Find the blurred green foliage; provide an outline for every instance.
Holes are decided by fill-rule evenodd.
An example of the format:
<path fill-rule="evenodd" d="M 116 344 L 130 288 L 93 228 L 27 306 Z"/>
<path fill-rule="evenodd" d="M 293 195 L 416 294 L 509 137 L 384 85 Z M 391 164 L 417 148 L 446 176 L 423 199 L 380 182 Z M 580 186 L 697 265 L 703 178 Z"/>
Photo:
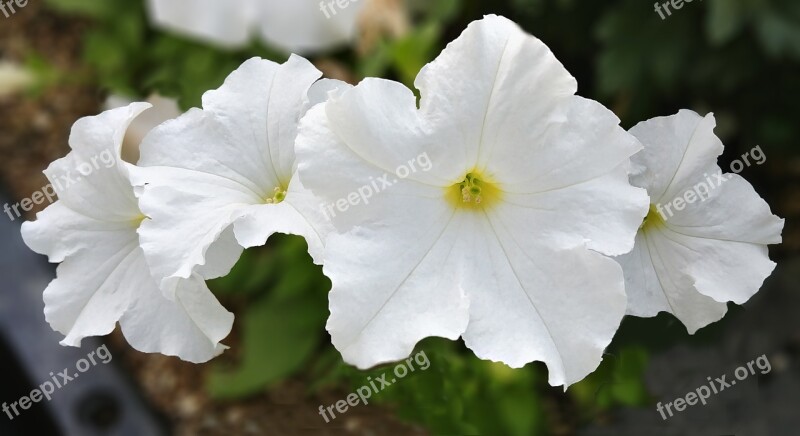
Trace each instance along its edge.
<path fill-rule="evenodd" d="M 347 49 L 329 55 L 359 77 L 374 76 L 398 80 L 411 87 L 418 70 L 433 58 L 472 21 L 490 12 L 507 16 L 546 43 L 579 81 L 581 95 L 599 100 L 615 111 L 626 127 L 654 116 L 671 114 L 682 108 L 717 112 L 719 133 L 730 149 L 748 149 L 760 143 L 768 154 L 797 152 L 793 139 L 800 137 L 800 80 L 800 3 L 795 0 L 710 0 L 688 3 L 662 21 L 652 3 L 639 0 L 580 1 L 576 0 L 407 0 L 415 26 L 400 39 L 383 38 L 364 56 Z M 478 434 L 531 435 L 578 427 L 621 406 L 634 407 L 649 404 L 643 378 L 650 354 L 678 342 L 701 346 L 715 339 L 725 320 L 691 337 L 672 316 L 662 315 L 653 319 L 626 319 L 599 369 L 563 394 L 547 385 L 547 370 L 539 363 L 516 370 L 478 359 L 461 343 L 429 338 L 417 347 L 429 356 L 431 368 L 410 374 L 370 400 L 396 410 L 402 418 L 422 424 L 436 434 Z M 239 398 L 260 393 L 288 377 L 303 377 L 315 390 L 331 387 L 350 392 L 393 366 L 362 372 L 343 363 L 324 330 L 329 282 L 309 258 L 301 238 L 276 235 L 261 249 L 248 250 L 229 276 L 210 283 L 216 293 L 238 310 L 236 364 L 217 364 L 208 382 L 209 391 L 218 398 Z M 79 76 L 100 84 L 105 90 L 141 98 L 154 91 L 178 98 L 182 107 L 198 106 L 203 91 L 218 87 L 226 76 L 248 57 L 259 56 L 281 62 L 288 57 L 255 42 L 243 50 L 223 51 L 154 30 L 148 26 L 142 0 L 46 0 L 53 10 L 86 18 L 93 23 L 84 36 L 84 57 L 88 72 Z M 58 82 L 51 67 L 33 52 L 28 63 L 50 83 Z"/>
<path fill-rule="evenodd" d="M 244 254 L 231 274 L 223 278 L 212 281 L 208 284 L 218 295 L 233 300 L 240 299 L 244 308 L 240 321 L 242 338 L 240 348 L 241 356 L 235 368 L 215 368 L 210 377 L 208 386 L 211 394 L 218 398 L 236 398 L 263 391 L 264 387 L 295 373 L 307 363 L 322 341 L 327 311 L 327 291 L 330 287 L 330 282 L 322 273 L 320 267 L 313 264 L 307 252 L 307 245 L 302 238 L 278 234 L 272 237 L 268 246 L 264 249 L 250 250 Z"/>
<path fill-rule="evenodd" d="M 412 358 L 423 352 L 430 363 L 428 368 L 424 370 L 414 361 L 416 370 L 372 397 L 370 401 L 395 409 L 400 417 L 422 424 L 434 434 L 481 434 L 526 435 L 537 434 L 545 429 L 545 420 L 542 407 L 541 393 L 544 389 L 542 372 L 531 368 L 515 370 L 504 365 L 478 359 L 459 344 L 437 338 L 431 338 L 420 342 Z M 316 364 L 311 373 L 315 381 L 315 388 L 333 385 L 341 385 L 341 381 L 348 381 L 353 389 L 368 384 L 368 377 L 376 378 L 388 373 L 391 380 L 395 365 L 386 365 L 367 371 L 359 371 L 343 363 L 336 350 L 330 349 L 322 360 Z"/>
<path fill-rule="evenodd" d="M 91 29 L 84 34 L 84 59 L 93 72 L 93 79 L 109 91 L 131 97 L 142 97 L 156 91 L 166 96 L 176 97 L 184 109 L 200 105 L 200 98 L 205 91 L 219 87 L 230 72 L 251 56 L 260 56 L 282 62 L 289 57 L 255 44 L 245 49 L 232 52 L 223 51 L 185 39 L 152 30 L 148 25 L 144 1 L 114 0 L 47 0 L 47 4 L 60 12 L 90 18 L 93 22 Z"/>
<path fill-rule="evenodd" d="M 360 77 L 390 77 L 400 81 L 410 88 L 415 90 L 413 85 L 417 74 L 422 67 L 436 57 L 441 48 L 442 39 L 446 24 L 453 20 L 459 9 L 459 0 L 439 0 L 435 1 L 419 0 L 408 0 L 409 14 L 418 21 L 408 34 L 397 39 L 383 38 L 369 54 L 356 62 L 354 68 Z"/>
<path fill-rule="evenodd" d="M 626 0 L 604 2 L 550 1 L 520 1 L 520 3 L 539 5 L 520 15 L 519 23 L 546 42 L 579 80 L 581 94 L 599 100 L 612 108 L 627 127 L 652 117 L 671 114 L 682 108 L 691 108 L 701 113 L 714 111 L 720 119 L 718 133 L 730 148 L 747 150 L 759 144 L 780 152 L 795 152 L 800 125 L 795 120 L 800 113 L 800 103 L 796 97 L 800 89 L 800 50 L 800 3 L 795 0 L 715 0 L 687 3 L 664 20 L 655 12 L 653 2 Z"/>

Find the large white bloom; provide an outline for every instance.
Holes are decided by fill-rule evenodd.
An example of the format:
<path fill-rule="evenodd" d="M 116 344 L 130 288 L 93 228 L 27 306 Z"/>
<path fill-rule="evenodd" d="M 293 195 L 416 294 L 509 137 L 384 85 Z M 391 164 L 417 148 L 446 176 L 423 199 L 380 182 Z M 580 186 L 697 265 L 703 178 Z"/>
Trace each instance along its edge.
<path fill-rule="evenodd" d="M 52 163 L 45 173 L 56 188 L 59 200 L 37 215 L 37 221 L 23 224 L 22 235 L 27 245 L 39 253 L 48 255 L 51 262 L 59 263 L 58 276 L 44 292 L 46 319 L 54 329 L 66 335 L 63 345 L 79 346 L 84 337 L 109 334 L 119 322 L 123 333 L 132 346 L 141 351 L 175 355 L 192 362 L 205 362 L 227 348 L 218 343 L 231 331 L 234 316 L 223 308 L 196 275 L 177 283 L 174 302 L 164 298 L 146 263 L 136 231 L 143 219 L 129 177 L 130 165 L 120 159 L 120 147 L 128 126 L 135 117 L 148 108 L 149 104 L 139 103 L 79 120 L 74 126 L 69 140 L 72 150 L 67 156 Z"/>
<path fill-rule="evenodd" d="M 576 82 L 541 41 L 524 33 L 518 26 L 503 17 L 491 16 L 474 23 L 416 78 L 422 96 L 419 110 L 413 91 L 395 82 L 368 78 L 353 89 L 331 94 L 331 100 L 310 110 L 301 123 L 297 144 L 300 179 L 327 203 L 334 203 L 390 174 L 395 183 L 373 197 L 368 205 L 335 214 L 336 233 L 328 239 L 324 271 L 333 282 L 328 329 L 345 360 L 362 368 L 407 357 L 417 342 L 430 335 L 463 340 L 479 357 L 504 362 L 515 368 L 538 359 L 548 364 L 551 385 L 570 385 L 595 370 L 623 317 L 626 305 L 621 267 L 600 253 L 617 256 L 632 249 L 635 232 L 647 210 L 647 193 L 627 183 L 628 158 L 642 146 L 619 126 L 617 117 L 598 103 L 575 96 Z M 414 171 L 408 178 L 396 181 L 395 169 L 425 152 L 434 164 L 430 172 Z"/>
<path fill-rule="evenodd" d="M 355 38 L 357 31 L 357 19 L 366 0 L 349 0 L 345 2 L 334 2 L 331 6 L 330 1 L 306 0 L 148 0 L 148 11 L 154 24 L 168 30 L 226 47 L 240 47 L 248 44 L 254 32 L 259 32 L 265 42 L 274 47 L 291 53 L 307 53 L 325 50 L 347 43 Z M 337 3 L 347 5 L 340 8 Z"/>
<path fill-rule="evenodd" d="M 219 89 L 207 92 L 203 97 L 203 109 L 192 109 L 180 117 L 156 127 L 142 142 L 140 161 L 131 178 L 140 188 L 140 206 L 147 217 L 140 230 L 142 244 L 152 268 L 168 297 L 173 298 L 176 283 L 198 271 L 206 280 L 227 274 L 238 259 L 243 248 L 263 245 L 272 234 L 277 232 L 305 236 L 314 262 L 321 263 L 324 237 L 330 226 L 318 206 L 319 202 L 303 187 L 295 176 L 294 144 L 299 120 L 309 107 L 341 82 L 326 80 L 316 81 L 322 74 L 302 57 L 292 56 L 283 66 L 260 58 L 249 59 L 229 76 Z"/>
<path fill-rule="evenodd" d="M 645 317 L 653 316 L 662 311 L 672 313 L 685 324 L 690 333 L 722 318 L 726 312 L 728 300 L 741 305 L 756 293 L 776 265 L 769 260 L 767 244 L 780 244 L 783 220 L 772 214 L 769 207 L 743 178 L 734 174 L 722 174 L 716 159 L 723 151 L 723 144 L 714 134 L 715 121 L 713 115 L 702 117 L 692 111 L 684 110 L 673 116 L 656 118 L 640 123 L 629 131 L 644 144 L 645 149 L 633 157 L 632 184 L 647 189 L 651 199 L 651 210 L 636 237 L 636 244 L 632 252 L 618 258 L 625 272 L 630 314 Z"/>

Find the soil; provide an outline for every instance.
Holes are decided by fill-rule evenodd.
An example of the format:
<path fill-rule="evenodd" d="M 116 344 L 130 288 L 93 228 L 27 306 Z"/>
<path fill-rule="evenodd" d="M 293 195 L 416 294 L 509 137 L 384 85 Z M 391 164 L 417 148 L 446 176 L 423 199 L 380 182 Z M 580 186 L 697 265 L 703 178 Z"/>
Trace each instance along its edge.
<path fill-rule="evenodd" d="M 176 435 L 293 435 L 297 434 L 332 435 L 426 435 L 423 429 L 404 423 L 393 417 L 389 411 L 373 406 L 361 406 L 354 408 L 330 423 L 325 423 L 318 411 L 320 405 L 327 406 L 345 398 L 349 392 L 343 389 L 323 391 L 312 395 L 308 395 L 308 385 L 302 379 L 290 379 L 250 399 L 231 402 L 220 402 L 210 399 L 204 389 L 203 381 L 210 364 L 196 365 L 182 362 L 170 357 L 143 354 L 131 349 L 119 334 L 115 334 L 112 342 L 122 351 L 118 352 L 152 404 L 173 423 Z M 234 350 L 236 345 L 226 341 Z"/>

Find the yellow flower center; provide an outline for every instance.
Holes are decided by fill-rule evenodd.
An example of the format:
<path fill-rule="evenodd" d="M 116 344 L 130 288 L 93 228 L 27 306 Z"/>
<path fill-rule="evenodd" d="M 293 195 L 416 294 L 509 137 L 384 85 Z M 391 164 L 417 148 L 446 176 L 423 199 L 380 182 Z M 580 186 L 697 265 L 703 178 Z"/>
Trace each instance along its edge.
<path fill-rule="evenodd" d="M 456 208 L 480 210 L 486 209 L 499 202 L 502 197 L 502 192 L 495 183 L 476 170 L 473 170 L 465 175 L 463 181 L 446 188 L 446 199 Z"/>
<path fill-rule="evenodd" d="M 265 204 L 276 204 L 280 203 L 285 199 L 286 195 L 286 190 L 280 187 L 275 187 L 273 193 L 273 197 L 264 200 Z"/>
<path fill-rule="evenodd" d="M 147 218 L 144 214 L 140 212 L 138 216 L 132 219 L 132 224 L 133 222 L 134 227 L 138 229 L 141 225 L 143 221 Z"/>
<path fill-rule="evenodd" d="M 655 228 L 664 225 L 665 221 L 661 214 L 657 209 L 656 205 L 652 204 L 651 203 L 649 211 L 647 215 L 644 219 L 640 227 L 640 228 L 645 230 L 649 228 Z"/>

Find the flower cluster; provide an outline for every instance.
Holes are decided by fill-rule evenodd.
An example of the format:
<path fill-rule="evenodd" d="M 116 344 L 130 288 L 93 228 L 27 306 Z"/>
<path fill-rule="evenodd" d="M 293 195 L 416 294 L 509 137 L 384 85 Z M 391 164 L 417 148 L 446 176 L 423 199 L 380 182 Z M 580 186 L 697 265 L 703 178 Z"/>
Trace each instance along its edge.
<path fill-rule="evenodd" d="M 328 331 L 345 361 L 362 368 L 407 358 L 421 339 L 433 336 L 462 340 L 479 357 L 519 367 L 536 360 L 547 364 L 551 386 L 569 386 L 595 370 L 625 315 L 652 316 L 661 311 L 673 313 L 692 332 L 723 317 L 727 302 L 744 303 L 756 292 L 775 266 L 768 258 L 767 245 L 780 242 L 783 224 L 747 182 L 735 175 L 704 202 L 692 203 L 665 222 L 651 205 L 673 198 L 716 170 L 723 145 L 713 134 L 714 120 L 688 111 L 644 122 L 626 132 L 615 115 L 599 103 L 575 95 L 577 83 L 546 45 L 503 17 L 489 16 L 472 24 L 420 73 L 416 81 L 421 98 L 399 83 L 370 77 L 356 86 L 324 79 L 311 63 L 295 55 L 282 65 L 256 58 L 246 62 L 218 89 L 205 93 L 202 106 L 156 127 L 142 140 L 140 162 L 107 168 L 78 187 L 58 192 L 60 200 L 22 228 L 29 247 L 59 263 L 58 276 L 45 291 L 46 315 L 52 327 L 65 335 L 64 345 L 78 345 L 83 337 L 109 333 L 118 321 L 133 347 L 201 363 L 225 350 L 220 341 L 230 332 L 232 317 L 208 290 L 203 281 L 228 274 L 244 248 L 262 245 L 275 232 L 304 236 L 312 256 L 332 282 Z M 45 170 L 51 180 L 93 155 L 109 149 L 117 156 L 128 124 L 148 106 L 137 103 L 76 122 L 70 139 L 71 153 Z M 335 202 L 423 153 L 431 159 L 431 168 L 399 180 L 357 213 L 325 216 L 318 205 Z"/>

